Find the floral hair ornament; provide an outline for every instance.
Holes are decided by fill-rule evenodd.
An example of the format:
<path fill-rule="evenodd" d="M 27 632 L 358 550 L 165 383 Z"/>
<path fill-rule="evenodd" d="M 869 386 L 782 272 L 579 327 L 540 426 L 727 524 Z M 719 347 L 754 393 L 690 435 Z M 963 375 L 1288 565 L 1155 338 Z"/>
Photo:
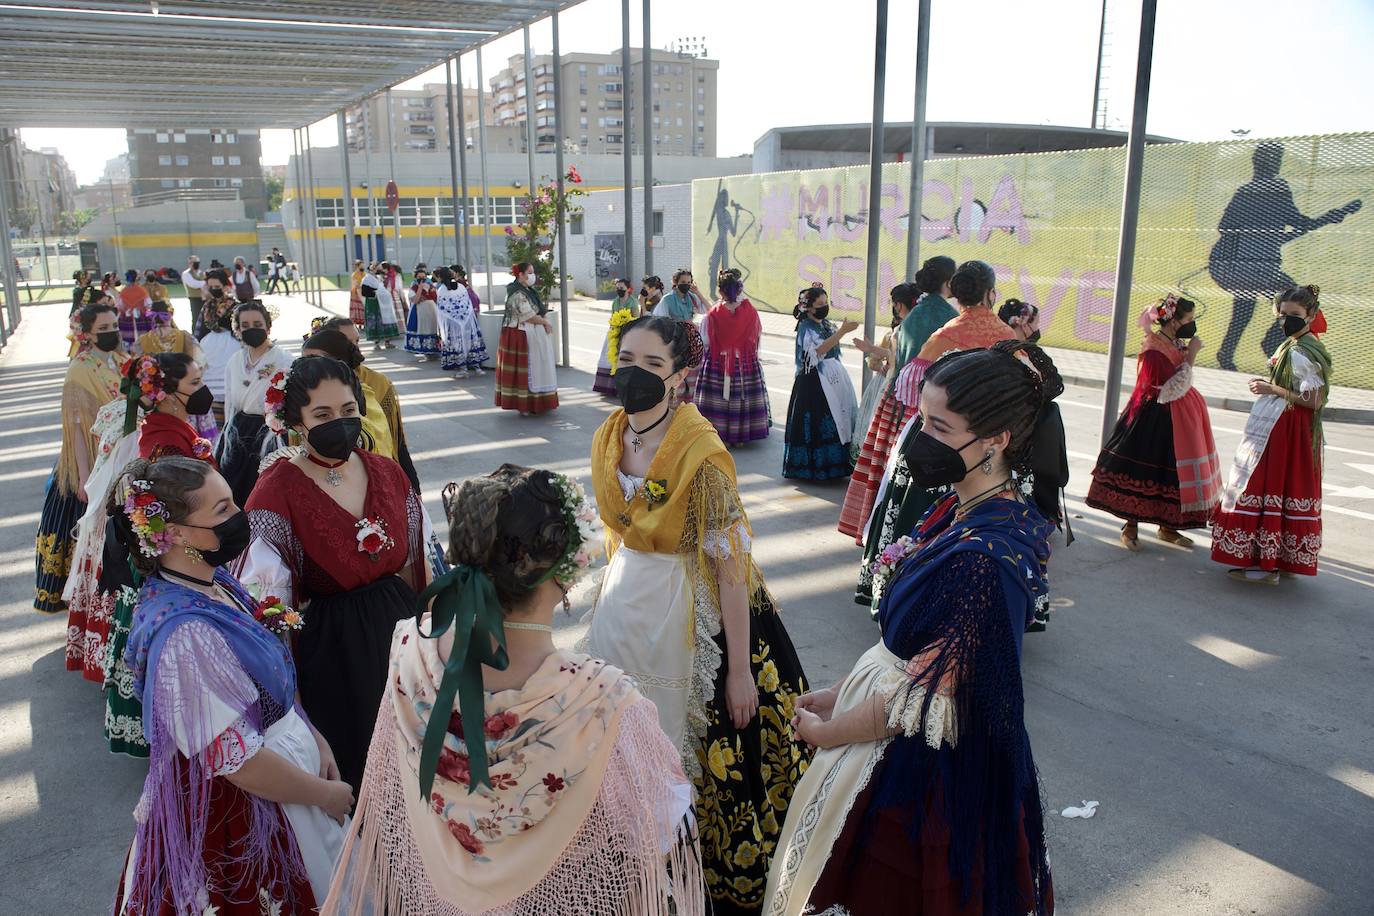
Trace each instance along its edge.
<path fill-rule="evenodd" d="M 266 424 L 274 433 L 281 434 L 287 429 L 285 404 L 286 400 L 286 387 L 290 377 L 290 369 L 278 370 L 271 378 L 264 397 L 264 411 Z"/>
<path fill-rule="evenodd" d="M 1147 308 L 1141 315 L 1138 322 L 1143 330 L 1149 330 L 1152 325 L 1166 323 L 1174 317 L 1178 306 L 1179 297 L 1176 293 L 1171 293 L 1158 303 Z"/>
<path fill-rule="evenodd" d="M 165 377 L 159 360 L 156 355 L 146 354 L 136 359 L 130 360 L 126 367 L 120 385 L 120 391 L 126 396 L 126 407 L 123 431 L 126 435 L 133 432 L 137 425 L 140 402 L 145 401 L 155 405 L 167 396 L 165 389 Z"/>
<path fill-rule="evenodd" d="M 561 474 L 551 473 L 551 481 L 561 496 L 561 508 L 567 530 L 576 537 L 570 537 L 563 556 L 553 567 L 540 578 L 539 583 L 555 578 L 565 590 L 569 589 L 586 574 L 592 563 L 594 542 L 601 538 L 602 523 L 595 507 L 587 498 L 585 490 L 581 484 L 571 478 Z"/>
<path fill-rule="evenodd" d="M 138 541 L 140 552 L 148 558 L 157 558 L 173 547 L 171 534 L 167 529 L 169 510 L 153 491 L 151 483 L 146 480 L 135 478 L 127 481 L 123 504 L 123 510 Z"/>
<path fill-rule="evenodd" d="M 607 354 L 610 367 L 610 372 L 613 376 L 618 368 L 618 358 L 619 340 L 624 326 L 634 320 L 633 314 L 629 308 L 623 308 L 614 312 L 610 319 L 610 326 L 607 337 Z"/>

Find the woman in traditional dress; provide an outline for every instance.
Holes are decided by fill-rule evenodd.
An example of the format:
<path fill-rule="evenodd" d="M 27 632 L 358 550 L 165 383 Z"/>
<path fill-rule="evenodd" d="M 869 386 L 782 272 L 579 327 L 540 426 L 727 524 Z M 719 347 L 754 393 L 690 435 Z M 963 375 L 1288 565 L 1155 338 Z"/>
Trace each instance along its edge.
<path fill-rule="evenodd" d="M 1333 360 L 1318 335 L 1326 330 L 1325 318 L 1320 311 L 1317 285 L 1290 288 L 1278 297 L 1277 318 L 1285 338 L 1272 359 L 1269 379 L 1251 378 L 1248 388 L 1257 396 L 1230 471 L 1219 508 L 1212 520 L 1212 560 L 1233 567 L 1227 574 L 1240 581 L 1276 585 L 1281 576 L 1316 575 L 1321 542 L 1322 416 L 1331 381 Z"/>
<path fill-rule="evenodd" d="M 83 305 L 87 304 L 88 292 L 91 288 L 91 279 L 89 271 L 82 269 L 78 269 L 72 273 L 73 283 L 71 309 L 69 314 L 75 314 Z"/>
<path fill-rule="evenodd" d="M 709 310 L 710 304 L 695 282 L 692 270 L 684 267 L 674 271 L 672 280 L 673 285 L 654 307 L 652 314 L 677 320 L 692 321 L 700 329 L 703 318 Z M 692 403 L 699 383 L 700 366 L 691 371 L 676 393 L 679 403 Z"/>
<path fill-rule="evenodd" d="M 438 293 L 430 279 L 426 265 L 422 263 L 416 265 L 414 279 L 411 288 L 412 305 L 407 317 L 405 347 L 406 351 L 417 355 L 420 361 L 427 361 L 440 355 L 442 347 L 437 303 Z"/>
<path fill-rule="evenodd" d="M 1138 524 L 1142 521 L 1158 525 L 1158 539 L 1177 546 L 1190 548 L 1194 542 L 1179 530 L 1206 526 L 1221 496 L 1220 464 L 1205 402 L 1192 385 L 1193 364 L 1204 343 L 1196 335 L 1195 302 L 1172 294 L 1144 312 L 1139 322 L 1145 334 L 1137 359 L 1137 378 L 1133 394 L 1097 459 L 1086 501 L 1089 506 L 1109 512 L 1125 521 L 1120 538 L 1127 550 L 1139 551 Z"/>
<path fill-rule="evenodd" d="M 153 310 L 170 313 L 172 308 L 169 294 L 165 286 L 160 282 L 156 271 L 150 270 L 144 272 L 143 285 L 153 303 Z"/>
<path fill-rule="evenodd" d="M 108 507 L 121 541 L 144 578 L 126 651 L 151 751 L 149 770 L 135 815 L 135 834 L 113 911 L 129 915 L 208 913 L 230 916 L 311 912 L 324 898 L 343 836 L 340 824 L 353 803 L 351 789 L 341 782 L 328 745 L 298 709 L 296 673 L 282 635 L 298 622 L 296 610 L 264 607 L 221 567 L 245 549 L 249 526 L 226 481 L 206 462 L 166 456 L 154 462 L 141 459 L 130 464 L 112 489 Z"/>
<path fill-rule="evenodd" d="M 245 505 L 258 478 L 260 462 L 267 452 L 271 431 L 264 422 L 264 398 L 273 375 L 291 366 L 292 356 L 268 337 L 273 320 L 263 305 L 255 303 L 241 303 L 234 312 L 234 326 L 242 345 L 240 352 L 231 359 L 226 370 L 225 393 L 225 424 L 217 444 L 215 457 L 225 479 L 229 481 L 239 505 Z"/>
<path fill-rule="evenodd" d="M 397 627 L 391 643 L 390 673 L 355 814 L 325 914 L 531 914 L 575 912 L 580 916 L 699 916 L 705 912 L 701 860 L 691 812 L 691 787 L 672 744 L 660 729 L 656 710 L 625 673 L 596 658 L 554 648 L 553 611 L 589 566 L 600 540 L 594 511 L 577 483 L 561 475 L 506 465 L 494 473 L 445 490 L 452 570 L 421 596 L 430 611 Z"/>
<path fill-rule="evenodd" d="M 714 427 L 724 443 L 731 446 L 768 438 L 772 420 L 770 403 L 758 355 L 759 344 L 762 332 L 760 319 L 750 301 L 744 297 L 740 270 L 721 269 L 716 283 L 720 297 L 704 319 L 700 328 L 705 347 L 697 398 L 701 413 Z"/>
<path fill-rule="evenodd" d="M 441 369 L 455 372 L 455 378 L 463 379 L 472 374 L 482 377 L 485 373 L 482 366 L 487 357 L 487 351 L 468 288 L 456 275 L 451 268 L 441 267 L 435 271 L 438 323 L 441 342 Z"/>
<path fill-rule="evenodd" d="M 788 409 L 783 460 L 783 477 L 818 481 L 847 478 L 854 472 L 849 446 L 854 434 L 857 404 L 852 382 L 840 358 L 840 345 L 844 337 L 859 327 L 857 322 L 845 320 L 837 330 L 828 320 L 829 306 L 828 295 L 822 287 L 814 286 L 800 291 L 793 317 L 797 319 L 795 350 L 795 378 Z"/>
<path fill-rule="evenodd" d="M 865 439 L 883 397 L 896 375 L 895 364 L 895 334 L 909 308 L 901 308 L 893 301 L 891 305 L 892 310 L 891 329 L 885 333 L 878 344 L 874 344 L 861 337 L 854 339 L 853 345 L 861 352 L 871 375 L 860 400 L 855 428 L 856 434 L 850 443 L 851 459 L 857 462 Z"/>
<path fill-rule="evenodd" d="M 515 280 L 506 286 L 507 298 L 497 356 L 495 404 L 499 408 L 518 411 L 525 416 L 547 412 L 558 407 L 557 381 L 551 322 L 545 317 L 548 311 L 536 288 L 536 273 L 532 262 L 519 262 L 510 269 Z"/>
<path fill-rule="evenodd" d="M 638 293 L 638 300 L 640 307 L 640 314 L 652 314 L 657 310 L 657 306 L 663 297 L 665 288 L 662 279 L 656 275 L 650 275 L 642 278 L 641 287 Z"/>
<path fill-rule="evenodd" d="M 454 274 L 457 279 L 464 287 L 467 291 L 475 315 L 480 315 L 481 304 L 481 300 L 475 287 L 472 283 L 466 270 L 461 264 L 450 265 L 450 269 Z"/>
<path fill-rule="evenodd" d="M 1044 517 L 1066 532 L 1067 544 L 1072 543 L 1073 537 L 1064 508 L 1064 491 L 1069 481 L 1069 471 L 1066 434 L 1058 404 L 1046 399 L 1037 423 L 1029 461 L 1032 478 L 1032 500 Z M 1039 308 L 1012 296 L 1004 301 L 997 316 L 1011 327 L 1017 339 L 1030 343 L 1038 343 L 1041 337 Z"/>
<path fill-rule="evenodd" d="M 393 341 L 400 336 L 399 321 L 394 300 L 385 282 L 386 261 L 372 265 L 359 283 L 364 306 L 363 332 L 365 337 L 374 344 L 374 350 L 389 349 L 394 347 Z"/>
<path fill-rule="evenodd" d="M 226 429 L 225 416 L 226 381 L 229 364 L 241 354 L 241 345 L 233 333 L 234 304 L 225 287 L 225 273 L 213 270 L 206 276 L 201 314 L 202 334 L 199 341 L 203 356 L 202 366 L 206 384 L 212 391 L 214 399 L 211 415 L 220 431 Z"/>
<path fill-rule="evenodd" d="M 855 602 L 868 605 L 875 618 L 883 584 L 882 577 L 873 577 L 874 562 L 888 546 L 901 537 L 909 535 L 942 493 L 912 484 L 911 470 L 902 456 L 901 442 L 919 432 L 920 381 L 929 367 L 944 354 L 955 350 L 987 348 L 1000 341 L 1017 338 L 1014 330 L 999 318 L 993 308 L 997 300 L 996 277 L 991 266 L 981 261 L 969 261 L 959 266 L 949 282 L 949 287 L 959 306 L 959 314 L 932 333 L 915 357 L 900 371 L 894 387 L 894 395 L 911 412 L 899 435 L 880 484 L 864 540 L 865 552 Z"/>
<path fill-rule="evenodd" d="M 190 333 L 176 327 L 173 317 L 173 308 L 170 302 L 155 300 L 152 307 L 154 329 L 140 337 L 135 344 L 133 355 L 165 353 L 176 353 L 185 354 L 203 368 L 207 361 L 201 346 Z M 208 411 L 202 415 L 191 415 L 190 422 L 200 436 L 213 442 L 219 433 L 212 412 Z"/>
<path fill-rule="evenodd" d="M 68 367 L 61 395 L 62 442 L 56 466 L 45 488 L 44 502 L 35 539 L 36 590 L 33 608 L 43 613 L 56 613 L 66 608 L 62 597 L 72 563 L 75 538 L 73 532 L 87 501 L 86 483 L 99 451 L 100 440 L 93 430 L 99 410 L 118 395 L 122 368 L 129 357 L 122 351 L 117 308 L 107 305 L 84 306 L 74 320 L 73 337 L 79 348 Z M 92 494 L 98 501 L 102 494 Z"/>
<path fill-rule="evenodd" d="M 384 285 L 391 295 L 398 327 L 403 328 L 407 326 L 410 302 L 407 297 L 407 288 L 404 283 L 401 269 L 395 264 L 389 261 L 382 264 L 382 273 Z"/>
<path fill-rule="evenodd" d="M 125 350 L 131 349 L 138 338 L 149 331 L 153 330 L 152 300 L 148 292 L 140 282 L 138 272 L 131 269 L 125 273 L 125 284 L 118 292 L 117 297 L 119 312 L 119 329 Z"/>
<path fill-rule="evenodd" d="M 892 914 L 1052 914 L 1054 903 L 1036 773 L 1025 725 L 1020 661 L 1023 632 L 1048 594 L 1045 573 L 1051 524 L 1020 499 L 1012 471 L 1024 467 L 1042 398 L 1063 388 L 1057 374 L 1037 346 L 1007 341 L 989 349 L 947 354 L 926 371 L 922 394 L 923 427 L 902 445 L 917 487 L 953 487 L 913 534 L 881 559 L 895 568 L 880 607 L 881 637 L 838 685 L 799 697 L 794 725 L 800 740 L 819 748 L 791 803 L 770 875 L 766 913 L 784 916 L 823 912 L 867 916 Z"/>
<path fill-rule="evenodd" d="M 751 555 L 751 531 L 736 485 L 734 463 L 717 433 L 692 404 L 676 406 L 670 394 L 701 355 L 702 344 L 692 324 L 649 315 L 628 326 L 621 340 L 616 383 L 623 408 L 613 412 L 593 438 L 592 473 L 599 513 L 610 531 L 611 558 L 590 622 L 586 651 L 627 671 L 657 708 L 661 725 L 678 750 L 694 782 L 708 888 L 717 914 L 756 912 L 762 901 L 770 856 L 793 786 L 805 767 L 806 755 L 791 739 L 788 724 L 794 698 L 807 687 L 801 665 L 772 598 Z"/>
<path fill-rule="evenodd" d="M 350 319 L 360 328 L 364 327 L 365 319 L 364 306 L 361 288 L 361 284 L 367 272 L 364 268 L 364 262 L 360 259 L 353 261 L 353 270 L 350 276 L 350 291 L 349 314 Z"/>
<path fill-rule="evenodd" d="M 387 649 L 395 623 L 414 612 L 417 591 L 426 585 L 428 567 L 422 552 L 422 514 L 418 496 L 396 462 L 357 449 L 366 404 L 356 377 L 346 364 L 326 356 L 303 357 L 275 377 L 268 392 L 270 428 L 280 433 L 290 430 L 303 438 L 304 450 L 293 458 L 278 460 L 266 468 L 247 505 L 253 540 L 238 569 L 242 581 L 260 595 L 275 595 L 307 612 L 306 626 L 293 642 L 302 704 L 312 723 L 330 740 L 346 783 L 360 786 L 367 748 L 387 677 Z"/>
<path fill-rule="evenodd" d="M 617 339 L 623 324 L 640 316 L 640 299 L 630 294 L 630 280 L 618 277 L 615 281 L 615 296 L 610 305 L 610 323 L 598 361 L 598 366 L 593 386 L 595 392 L 608 396 L 615 396 L 616 390 L 613 379 L 612 344 Z"/>
<path fill-rule="evenodd" d="M 896 396 L 896 377 L 918 354 L 933 333 L 957 315 L 946 299 L 949 294 L 949 281 L 955 271 L 955 262 L 946 256 L 935 256 L 927 260 L 917 273 L 914 283 L 897 285 L 890 294 L 894 312 L 903 315 L 894 335 L 895 349 L 892 366 L 893 379 L 887 387 L 868 427 L 841 510 L 838 529 L 862 546 L 878 492 L 895 440 L 916 409 Z M 859 603 L 869 603 L 865 597 Z"/>

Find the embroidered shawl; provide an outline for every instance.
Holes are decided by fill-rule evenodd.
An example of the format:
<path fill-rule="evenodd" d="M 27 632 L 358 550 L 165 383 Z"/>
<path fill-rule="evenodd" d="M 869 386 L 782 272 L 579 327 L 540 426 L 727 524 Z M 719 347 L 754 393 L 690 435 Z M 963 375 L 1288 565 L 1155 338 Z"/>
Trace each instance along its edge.
<path fill-rule="evenodd" d="M 959 314 L 930 335 L 916 357 L 900 370 L 894 391 L 899 401 L 913 408 L 919 407 L 919 392 L 926 370 L 949 351 L 986 348 L 998 342 L 1015 337 L 1015 332 L 991 310 L 980 306 L 961 309 Z"/>
<path fill-rule="evenodd" d="M 118 396 L 122 370 L 129 357 L 119 350 L 110 355 L 94 349 L 87 349 L 75 356 L 70 363 L 63 386 L 61 404 L 62 446 L 56 468 L 56 484 L 64 495 L 78 494 L 81 484 L 81 464 L 89 474 L 99 450 L 99 442 L 92 431 L 100 409 Z"/>
<path fill-rule="evenodd" d="M 1321 371 L 1322 381 L 1318 405 L 1313 412 L 1313 450 L 1320 466 L 1322 445 L 1324 441 L 1322 422 L 1322 411 L 1329 395 L 1333 362 L 1328 350 L 1315 334 L 1307 333 L 1295 338 L 1288 338 L 1280 346 L 1271 360 L 1270 381 L 1275 384 L 1292 391 L 1299 390 L 1294 380 L 1293 359 L 1293 349 L 1299 349 Z"/>
<path fill-rule="evenodd" d="M 757 362 L 759 344 L 762 331 L 758 313 L 747 298 L 742 298 L 733 310 L 723 299 L 709 310 L 705 319 L 706 329 L 705 335 L 708 358 L 712 355 L 720 359 L 720 367 L 727 377 L 732 375 L 737 363 L 752 364 Z"/>

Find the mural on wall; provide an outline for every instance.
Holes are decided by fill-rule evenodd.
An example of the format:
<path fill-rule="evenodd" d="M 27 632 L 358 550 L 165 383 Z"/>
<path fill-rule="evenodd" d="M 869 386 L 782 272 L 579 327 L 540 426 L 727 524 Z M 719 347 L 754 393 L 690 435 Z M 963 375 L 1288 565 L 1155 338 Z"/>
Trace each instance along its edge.
<path fill-rule="evenodd" d="M 1319 284 L 1329 329 L 1324 338 L 1336 362 L 1336 384 L 1374 388 L 1374 362 L 1364 355 L 1374 343 L 1374 304 L 1363 292 L 1365 266 L 1374 262 L 1374 217 L 1362 205 L 1374 192 L 1374 133 L 1276 139 L 1148 146 L 1132 297 L 1133 315 L 1169 291 L 1180 291 L 1200 303 L 1201 364 L 1262 373 L 1275 344 L 1270 300 L 1288 281 Z M 981 258 L 996 267 L 1001 297 L 1017 296 L 1041 308 L 1044 341 L 1051 346 L 1106 352 L 1109 337 L 1125 156 L 1120 148 L 927 161 L 920 211 L 921 258 L 943 253 L 961 261 Z M 866 270 L 868 170 L 863 166 L 699 180 L 693 183 L 693 267 L 709 278 L 723 265 L 741 269 L 751 301 L 759 307 L 788 313 L 800 288 L 818 280 L 829 289 L 833 309 L 861 317 Z M 879 210 L 879 316 L 887 313 L 887 290 L 907 277 L 904 245 L 913 214 L 907 200 L 909 164 L 884 165 Z"/>
<path fill-rule="evenodd" d="M 596 286 L 596 299 L 614 299 L 615 280 L 623 276 L 626 271 L 624 233 L 597 233 L 594 237 L 594 271 Z"/>

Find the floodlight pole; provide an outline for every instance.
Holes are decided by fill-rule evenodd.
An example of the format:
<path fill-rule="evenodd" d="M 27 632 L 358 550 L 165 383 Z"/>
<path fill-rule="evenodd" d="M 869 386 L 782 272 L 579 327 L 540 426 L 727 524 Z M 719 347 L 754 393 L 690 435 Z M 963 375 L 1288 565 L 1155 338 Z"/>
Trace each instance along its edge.
<path fill-rule="evenodd" d="M 552 34 L 552 59 L 555 125 L 554 134 L 557 205 L 557 234 L 560 292 L 561 364 L 565 367 L 570 366 L 570 326 L 567 266 L 568 262 L 566 235 L 568 230 L 565 197 L 565 177 L 563 139 L 563 113 L 561 76 L 562 68 L 558 12 L 556 8 L 551 16 Z"/>
<path fill-rule="evenodd" d="M 347 139 L 345 113 L 342 108 L 337 114 L 337 129 L 342 167 L 342 195 L 345 218 L 345 257 L 344 261 L 345 273 L 351 274 L 352 270 L 351 265 L 358 249 L 356 240 L 355 219 L 353 206 L 351 172 L 349 158 L 349 147 Z"/>
<path fill-rule="evenodd" d="M 654 135 L 651 116 L 652 102 L 651 84 L 652 70 L 652 58 L 650 28 L 651 0 L 643 0 L 642 11 L 642 91 L 641 108 L 643 144 L 643 177 L 644 275 L 653 275 L 653 141 Z"/>
<path fill-rule="evenodd" d="M 930 23 L 930 0 L 918 0 L 918 17 L 916 51 L 915 103 L 913 117 L 908 199 L 908 220 L 906 258 L 906 280 L 913 278 L 920 265 L 919 254 L 923 192 L 924 161 L 927 155 L 926 142 L 926 111 L 929 53 Z"/>
<path fill-rule="evenodd" d="M 470 243 L 468 230 L 467 195 L 467 180 L 464 93 L 461 74 L 461 53 L 453 57 L 456 89 L 450 85 L 449 124 L 449 147 L 451 176 L 461 176 L 462 188 L 461 197 L 458 192 L 457 178 L 452 179 L 451 188 L 454 199 L 455 238 L 461 241 L 461 263 L 471 270 Z M 454 91 L 457 95 L 456 133 L 453 100 Z"/>
<path fill-rule="evenodd" d="M 865 295 L 864 312 L 864 337 L 871 341 L 875 334 L 879 243 L 881 227 L 880 211 L 884 122 L 885 71 L 888 15 L 888 0 L 878 0 L 874 36 L 875 50 L 870 142 Z M 869 381 L 872 371 L 865 359 L 862 380 L 865 387 Z"/>
<path fill-rule="evenodd" d="M 529 28 L 527 24 L 523 27 L 524 49 L 524 63 L 526 110 L 526 135 L 528 178 L 527 192 L 533 200 L 536 185 L 535 156 L 535 140 L 536 136 L 534 127 L 535 95 L 532 73 L 532 64 Z"/>
<path fill-rule="evenodd" d="M 479 45 L 476 53 L 477 65 L 477 83 L 479 118 L 478 126 L 479 134 L 479 157 L 483 200 L 482 205 L 484 246 L 486 263 L 487 291 L 489 297 L 494 298 L 493 263 L 491 232 L 494 223 L 488 176 L 487 145 L 485 135 L 485 111 L 483 81 L 482 50 Z M 469 267 L 469 277 L 471 277 L 471 268 Z"/>
<path fill-rule="evenodd" d="M 446 60 L 445 64 L 446 102 L 450 173 L 450 183 L 451 205 L 453 211 L 455 256 L 453 264 L 459 260 L 459 245 L 458 236 L 459 210 L 457 168 L 454 145 L 455 139 L 455 125 L 454 82 L 451 68 Z M 440 257 L 443 258 L 442 221 L 440 218 L 441 246 Z"/>
<path fill-rule="evenodd" d="M 1143 169 L 1143 159 L 1152 64 L 1153 43 L 1156 21 L 1157 0 L 1142 0 L 1142 4 L 1132 117 L 1127 143 L 1127 159 L 1115 280 L 1114 303 L 1109 345 L 1106 384 L 1103 400 L 1101 443 L 1105 445 L 1114 428 L 1119 403 L 1126 335 L 1130 322 L 1132 283 Z"/>
<path fill-rule="evenodd" d="M 297 225 L 296 230 L 298 238 L 304 243 L 305 236 L 305 215 L 303 191 L 304 191 L 301 170 L 301 155 L 299 129 L 292 129 L 293 150 L 292 177 L 295 187 L 295 200 L 297 215 Z M 308 262 L 304 255 L 304 248 L 299 246 L 291 246 L 292 255 L 297 256 L 302 264 L 307 266 Z M 292 242 L 288 236 L 288 246 Z"/>
<path fill-rule="evenodd" d="M 313 147 L 309 131 L 311 126 L 307 125 L 304 132 L 306 180 L 310 190 L 310 205 L 308 209 L 311 233 L 318 271 L 315 284 L 317 305 L 323 308 L 323 279 L 327 271 L 327 261 L 322 235 L 319 231 L 318 208 L 318 192 L 313 170 Z M 345 272 L 349 272 L 348 261 L 346 252 L 345 265 Z"/>
<path fill-rule="evenodd" d="M 622 71 L 621 75 L 622 111 L 621 139 L 622 143 L 624 183 L 624 216 L 623 269 L 626 277 L 633 281 L 634 273 L 632 269 L 633 234 L 633 188 L 630 117 L 631 111 L 630 88 L 631 70 L 629 0 L 621 0 L 622 32 Z"/>
<path fill-rule="evenodd" d="M 389 183 L 395 182 L 396 177 L 394 125 L 394 114 L 392 90 L 389 86 L 385 93 L 387 128 Z M 401 238 L 399 216 L 399 201 L 398 206 L 392 213 L 392 219 L 395 242 L 395 249 L 394 261 L 397 265 L 398 271 L 402 270 L 401 266 Z"/>

